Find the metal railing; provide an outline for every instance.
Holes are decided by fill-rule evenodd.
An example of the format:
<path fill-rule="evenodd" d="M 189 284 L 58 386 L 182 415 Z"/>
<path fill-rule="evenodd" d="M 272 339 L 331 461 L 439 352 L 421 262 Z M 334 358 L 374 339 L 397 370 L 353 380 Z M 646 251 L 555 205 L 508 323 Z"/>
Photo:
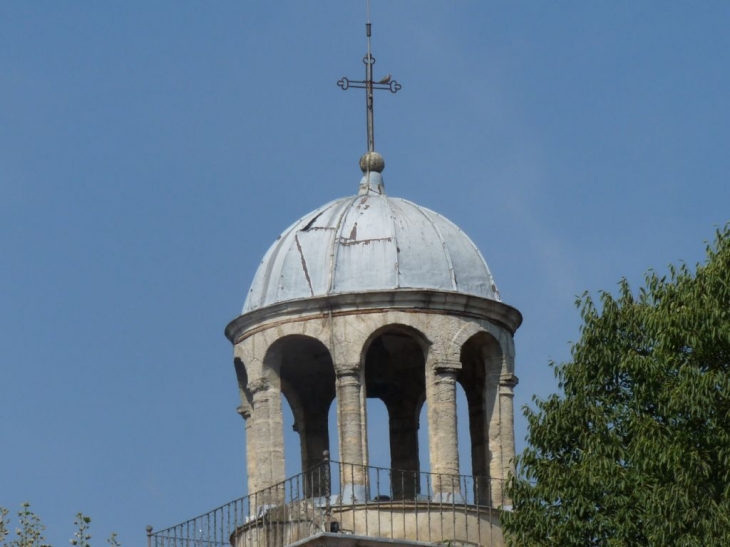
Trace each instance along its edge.
<path fill-rule="evenodd" d="M 508 505 L 503 498 L 503 481 L 463 475 L 445 475 L 423 472 L 362 466 L 326 460 L 319 465 L 273 486 L 230 502 L 204 514 L 167 529 L 154 532 L 148 527 L 148 547 L 282 547 L 322 533 L 349 534 L 371 537 L 409 540 L 431 543 L 453 542 L 462 545 L 501 545 L 500 508 Z"/>

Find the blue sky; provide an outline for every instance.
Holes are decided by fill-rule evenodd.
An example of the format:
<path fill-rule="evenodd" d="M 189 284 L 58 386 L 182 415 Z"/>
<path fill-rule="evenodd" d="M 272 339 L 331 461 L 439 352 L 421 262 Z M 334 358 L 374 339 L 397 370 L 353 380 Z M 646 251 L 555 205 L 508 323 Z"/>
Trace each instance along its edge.
<path fill-rule="evenodd" d="M 0 342 L 0 505 L 14 509 L 29 500 L 48 526 L 47 539 L 57 546 L 67 544 L 76 511 L 90 513 L 97 546 L 114 529 L 128 546 L 144 542 L 144 525 L 170 526 L 245 493 L 244 422 L 235 412 L 238 400 L 231 350 L 222 328 L 240 312 L 250 281 L 265 250 L 290 223 L 329 200 L 355 193 L 360 175 L 357 163 L 366 146 L 364 100 L 357 90 L 341 91 L 335 82 L 343 76 L 360 79 L 363 71 L 365 1 L 356 1 L 130 2 L 5 2 L 0 5 Z M 636 287 L 651 267 L 663 272 L 669 262 L 700 262 L 717 226 L 729 221 L 730 65 L 730 4 L 723 2 L 520 2 L 372 0 L 375 77 L 392 73 L 404 89 L 376 96 L 376 146 L 386 159 L 386 191 L 442 213 L 460 226 L 482 250 L 506 302 L 521 310 L 525 320 L 517 335 L 517 408 L 557 389 L 548 361 L 568 359 L 570 343 L 579 337 L 575 295 L 613 289 L 623 275 Z M 517 417 L 518 447 L 524 446 L 525 421 Z M 287 434 L 287 451 L 295 454 L 293 434 Z M 385 463 L 375 438 L 376 463 Z"/>

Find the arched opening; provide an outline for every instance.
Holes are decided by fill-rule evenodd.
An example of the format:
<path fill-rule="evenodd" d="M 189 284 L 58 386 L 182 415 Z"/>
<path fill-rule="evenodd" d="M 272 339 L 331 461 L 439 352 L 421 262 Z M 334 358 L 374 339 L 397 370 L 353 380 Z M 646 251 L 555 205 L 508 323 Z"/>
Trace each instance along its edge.
<path fill-rule="evenodd" d="M 288 403 L 291 410 L 291 428 L 299 435 L 299 467 L 287 462 L 287 474 L 306 471 L 322 463 L 324 450 L 329 450 L 330 443 L 328 417 L 331 404 L 335 397 L 335 376 L 332 358 L 327 348 L 317 339 L 300 335 L 293 335 L 279 339 L 270 347 L 264 363 L 273 370 L 278 372 L 282 394 Z M 309 497 L 323 495 L 325 490 L 324 480 L 314 479 L 305 474 L 304 480 L 305 494 Z M 313 473 L 311 477 L 323 477 L 323 473 Z M 289 414 L 284 412 L 283 419 Z"/>
<path fill-rule="evenodd" d="M 488 333 L 482 332 L 472 336 L 461 348 L 461 358 L 462 368 L 457 378 L 464 390 L 468 409 L 469 427 L 469 436 L 471 443 L 471 473 L 474 478 L 474 495 L 476 503 L 482 505 L 492 505 L 490 482 L 494 479 L 495 473 L 490 468 L 494 466 L 494 451 L 495 443 L 499 443 L 499 414 L 498 410 L 499 380 L 502 364 L 502 353 L 498 341 Z"/>
<path fill-rule="evenodd" d="M 300 440 L 299 436 L 296 432 L 296 421 L 290 404 L 282 404 L 282 420 L 284 435 L 284 449 L 285 475 L 287 478 L 297 475 L 302 471 L 301 466 L 301 455 Z"/>
<path fill-rule="evenodd" d="M 379 398 L 371 397 L 366 400 L 366 408 L 368 428 L 368 462 L 369 466 L 384 468 L 390 468 L 391 461 L 390 448 L 389 421 L 388 410 L 384 402 Z"/>
<path fill-rule="evenodd" d="M 370 499 L 385 501 L 389 499 L 392 495 L 390 440 L 388 410 L 385 404 L 381 399 L 373 397 L 366 399 L 367 430 L 368 464 L 370 466 L 368 479 Z"/>
<path fill-rule="evenodd" d="M 425 397 L 425 366 L 428 343 L 423 335 L 414 329 L 403 325 L 389 325 L 373 334 L 365 350 L 364 366 L 367 399 L 376 398 L 383 402 L 387 411 L 387 420 L 375 420 L 368 414 L 368 438 L 384 438 L 378 444 L 389 447 L 391 492 L 393 499 L 415 499 L 420 492 L 419 476 L 420 466 L 418 434 L 420 413 Z M 387 432 L 387 445 L 384 437 L 383 432 Z"/>
<path fill-rule="evenodd" d="M 338 425 L 337 406 L 338 402 L 336 396 L 330 407 L 328 415 L 328 428 L 330 432 L 335 432 L 336 436 L 339 437 Z M 339 450 L 339 438 L 331 438 L 330 442 L 329 457 L 332 460 L 337 461 L 341 461 Z"/>
<path fill-rule="evenodd" d="M 419 424 L 421 424 L 418 434 L 419 447 L 429 447 L 429 437 L 430 433 L 428 421 L 428 402 L 425 397 L 419 411 Z M 426 472 L 430 472 L 431 468 L 430 455 L 430 451 L 426 449 L 419 453 L 419 457 L 420 469 Z M 426 494 L 430 492 L 430 477 L 422 474 L 420 478 L 420 486 L 419 493 Z"/>
<path fill-rule="evenodd" d="M 470 428 L 469 409 L 469 405 L 465 389 L 461 383 L 457 381 L 456 386 L 457 432 L 458 451 L 461 475 L 468 475 L 473 473 L 474 464 L 472 453 L 472 442 Z M 471 483 L 468 477 L 460 476 L 459 481 L 460 492 L 470 504 L 474 502 L 474 492 L 476 489 L 471 487 Z"/>

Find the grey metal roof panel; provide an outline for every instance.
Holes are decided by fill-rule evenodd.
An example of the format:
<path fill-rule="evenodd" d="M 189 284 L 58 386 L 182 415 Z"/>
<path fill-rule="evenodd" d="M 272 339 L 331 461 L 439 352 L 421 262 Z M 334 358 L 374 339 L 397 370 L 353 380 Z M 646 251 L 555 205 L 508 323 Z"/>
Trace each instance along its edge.
<path fill-rule="evenodd" d="M 298 296 L 287 298 L 279 296 L 279 283 L 287 254 L 291 249 L 295 236 L 312 221 L 316 219 L 338 204 L 342 200 L 335 200 L 311 212 L 290 225 L 277 239 L 264 256 L 258 268 L 244 304 L 243 312 L 266 306 L 271 303 L 293 298 L 303 298 L 307 296 L 303 285 L 299 284 L 300 291 L 291 290 Z M 289 285 L 293 288 L 293 283 L 289 283 Z"/>
<path fill-rule="evenodd" d="M 410 288 L 421 288 L 427 286 L 431 288 L 452 291 L 456 290 L 453 280 L 449 255 L 444 242 L 430 218 L 421 212 L 418 207 L 404 200 L 391 200 L 394 213 L 398 254 L 399 287 Z"/>
<path fill-rule="evenodd" d="M 468 294 L 491 294 L 492 299 L 499 300 L 498 292 L 491 273 L 486 262 L 476 246 L 461 229 L 448 219 L 439 214 L 424 208 L 420 208 L 426 212 L 440 231 L 448 244 L 455 277 L 456 291 Z"/>
<path fill-rule="evenodd" d="M 397 256 L 388 200 L 380 196 L 363 195 L 356 198 L 344 214 L 340 225 L 336 244 L 334 269 L 332 273 L 333 281 L 330 289 L 330 293 L 339 293 L 396 288 L 396 267 Z"/>

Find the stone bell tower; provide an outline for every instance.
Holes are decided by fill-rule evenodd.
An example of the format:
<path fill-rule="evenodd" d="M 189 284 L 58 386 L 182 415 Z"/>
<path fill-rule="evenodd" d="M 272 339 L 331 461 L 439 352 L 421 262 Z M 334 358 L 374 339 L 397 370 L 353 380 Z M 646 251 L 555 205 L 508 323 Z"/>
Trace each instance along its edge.
<path fill-rule="evenodd" d="M 362 176 L 357 194 L 332 201 L 299 219 L 281 234 L 262 259 L 240 316 L 227 325 L 226 335 L 234 347 L 234 361 L 240 392 L 240 412 L 246 423 L 247 469 L 252 509 L 248 523 L 230 538 L 234 545 L 343 544 L 376 544 L 383 540 L 402 545 L 454 542 L 463 545 L 502 545 L 498 513 L 511 505 L 502 490 L 515 454 L 513 423 L 514 353 L 513 336 L 521 321 L 520 312 L 502 302 L 490 270 L 477 247 L 456 225 L 437 213 L 406 200 L 386 195 L 383 179 L 384 159 L 374 151 L 372 96 L 375 89 L 399 90 L 401 86 L 388 78 L 373 82 L 369 22 L 365 81 L 340 80 L 339 86 L 365 88 L 368 101 L 368 152 L 359 160 Z M 387 424 L 377 424 L 390 432 L 390 470 L 368 467 L 366 398 L 381 398 L 388 411 Z M 285 477 L 282 404 L 290 405 L 301 447 L 301 477 Z M 472 462 L 460 461 L 457 440 L 457 419 L 468 420 Z M 457 417 L 457 387 L 464 389 L 469 410 Z M 423 424 L 428 427 L 429 447 L 419 447 L 417 431 Z M 332 404 L 336 405 L 337 431 L 328 428 L 328 414 Z M 339 463 L 326 458 L 333 442 L 339 445 Z M 424 449 L 429 451 L 430 470 L 420 466 Z M 426 425 L 418 422 L 424 403 L 428 408 Z"/>

